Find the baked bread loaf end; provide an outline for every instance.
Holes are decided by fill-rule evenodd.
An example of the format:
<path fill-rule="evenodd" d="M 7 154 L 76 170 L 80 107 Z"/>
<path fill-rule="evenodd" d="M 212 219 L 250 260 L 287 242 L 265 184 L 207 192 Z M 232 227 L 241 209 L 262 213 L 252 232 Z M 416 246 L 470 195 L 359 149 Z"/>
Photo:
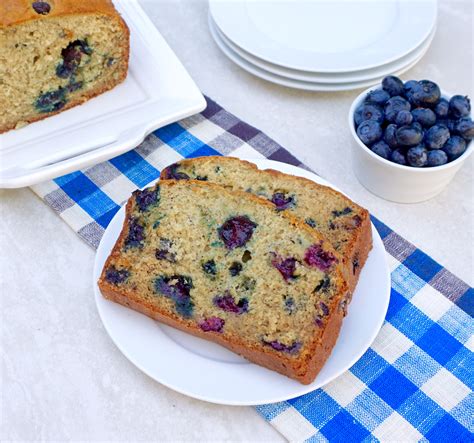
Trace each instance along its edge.
<path fill-rule="evenodd" d="M 191 180 L 185 181 L 166 180 L 151 188 L 136 192 L 127 203 L 125 221 L 121 234 L 104 266 L 98 285 L 104 297 L 136 310 L 164 323 L 224 346 L 253 362 L 281 373 L 306 384 L 311 383 L 327 359 L 336 342 L 347 302 L 347 287 L 340 270 L 340 258 L 330 245 L 311 229 L 290 214 L 276 211 L 272 204 L 247 193 L 227 191 L 219 185 Z"/>
<path fill-rule="evenodd" d="M 127 74 L 129 53 L 129 29 L 112 4 L 110 0 L 0 0 L 0 110 L 0 133 L 47 117 L 77 105 L 112 88 L 124 80 Z"/>

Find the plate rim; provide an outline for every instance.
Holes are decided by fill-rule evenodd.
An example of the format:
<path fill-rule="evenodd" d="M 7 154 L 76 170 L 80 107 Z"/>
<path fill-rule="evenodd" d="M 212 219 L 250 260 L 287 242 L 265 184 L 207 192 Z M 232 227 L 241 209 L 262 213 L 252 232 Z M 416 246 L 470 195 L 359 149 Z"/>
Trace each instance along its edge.
<path fill-rule="evenodd" d="M 267 399 L 246 401 L 217 398 L 194 392 L 181 388 L 174 383 L 160 379 L 132 356 L 115 338 L 109 327 L 108 321 L 100 304 L 104 302 L 116 304 L 109 300 L 104 299 L 97 284 L 97 280 L 107 257 L 116 240 L 111 244 L 101 260 L 99 256 L 107 231 L 102 237 L 95 256 L 92 276 L 95 302 L 102 323 L 107 333 L 114 344 L 131 363 L 155 381 L 183 395 L 200 400 L 216 404 L 235 406 L 254 406 L 274 403 L 301 396 L 327 385 L 348 370 L 360 359 L 373 343 L 384 323 L 390 300 L 391 284 L 391 276 L 387 254 L 381 238 L 371 221 L 371 227 L 375 242 L 379 242 L 383 251 L 385 276 L 384 282 L 385 290 L 385 302 L 377 318 L 376 325 L 366 343 L 349 363 L 339 369 L 323 384 L 316 384 L 317 378 L 310 385 L 297 384 L 297 392 Z M 287 173 L 292 174 L 299 171 L 301 177 L 306 177 L 313 181 L 309 176 L 317 177 L 316 183 L 330 187 L 348 196 L 327 181 L 313 172 L 285 163 L 267 159 L 243 157 L 240 159 L 255 163 L 259 169 L 278 169 L 279 164 L 283 164 L 285 168 L 289 167 L 292 171 Z M 106 230 L 110 227 L 116 218 L 125 219 L 125 208 L 124 204 L 114 216 Z M 143 187 L 148 187 L 160 179 L 156 179 Z M 118 306 L 128 312 L 129 308 Z M 277 374 L 277 375 L 286 379 L 285 375 Z"/>
<path fill-rule="evenodd" d="M 438 11 L 438 7 L 437 0 L 421 0 L 416 3 L 430 5 L 433 16 L 429 26 L 427 26 L 422 36 L 414 43 L 410 44 L 408 48 L 397 54 L 385 59 L 381 62 L 374 62 L 363 65 L 356 68 L 351 67 L 349 68 L 316 68 L 309 65 L 305 66 L 300 63 L 280 62 L 272 60 L 270 56 L 263 54 L 259 54 L 257 50 L 253 50 L 249 47 L 233 38 L 224 31 L 224 26 L 218 22 L 222 20 L 221 15 L 225 4 L 230 2 L 223 0 L 209 0 L 209 12 L 213 17 L 215 22 L 226 36 L 235 44 L 251 54 L 267 62 L 282 66 L 287 68 L 303 70 L 308 72 L 331 73 L 358 72 L 357 71 L 370 69 L 385 64 L 390 63 L 408 54 L 421 44 L 429 35 L 437 23 Z M 404 6 L 404 0 L 398 0 L 397 4 Z M 244 5 L 245 2 L 232 2 L 230 3 Z M 228 20 L 234 23 L 238 20 Z M 245 12 L 241 14 L 245 17 Z M 266 38 L 271 42 L 271 38 Z M 250 23 L 251 19 L 246 20 Z M 398 16 L 401 14 L 398 12 Z"/>
<path fill-rule="evenodd" d="M 312 82 L 303 81 L 281 76 L 262 69 L 257 66 L 252 64 L 237 54 L 228 46 L 224 42 L 213 28 L 211 22 L 209 22 L 209 28 L 212 36 L 217 46 L 224 54 L 228 58 L 243 70 L 259 78 L 274 84 L 290 88 L 314 92 L 339 92 L 366 88 L 380 83 L 384 76 L 378 77 L 368 80 L 357 82 L 340 83 L 336 84 Z M 392 73 L 394 75 L 400 75 L 410 69 L 417 64 L 429 49 L 431 45 L 427 45 L 419 56 L 409 64 L 397 71 Z"/>
<path fill-rule="evenodd" d="M 390 74 L 393 72 L 398 72 L 422 57 L 430 47 L 436 33 L 437 27 L 435 26 L 425 40 L 424 40 L 412 51 L 404 56 L 390 63 L 384 64 L 370 69 L 383 68 L 377 75 L 363 74 L 364 70 L 351 72 L 335 73 L 331 73 L 341 77 L 347 74 L 357 74 L 362 77 L 356 80 L 353 79 L 332 81 L 325 79 L 318 80 L 317 75 L 321 74 L 327 77 L 332 74 L 326 73 L 312 72 L 295 69 L 277 65 L 259 58 L 241 48 L 229 39 L 222 31 L 209 13 L 208 15 L 209 23 L 209 27 L 213 27 L 218 36 L 226 46 L 236 54 L 247 62 L 271 74 L 291 80 L 308 83 L 338 85 L 365 82 Z M 397 63 L 403 60 L 403 63 Z"/>

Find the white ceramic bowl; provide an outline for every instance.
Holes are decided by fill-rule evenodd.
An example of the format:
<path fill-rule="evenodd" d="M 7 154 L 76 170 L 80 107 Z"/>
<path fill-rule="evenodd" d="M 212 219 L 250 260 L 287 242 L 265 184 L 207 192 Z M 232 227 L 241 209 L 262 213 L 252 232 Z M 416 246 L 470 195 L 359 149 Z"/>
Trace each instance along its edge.
<path fill-rule="evenodd" d="M 411 167 L 397 164 L 380 157 L 363 144 L 357 135 L 354 120 L 354 113 L 356 109 L 363 101 L 368 92 L 381 86 L 379 85 L 370 88 L 361 93 L 353 102 L 348 115 L 349 126 L 353 139 L 352 160 L 355 173 L 362 185 L 374 194 L 387 200 L 402 203 L 415 203 L 427 200 L 437 195 L 445 188 L 472 153 L 474 149 L 474 141 L 470 142 L 465 152 L 456 160 L 441 166 L 422 168 Z M 451 95 L 442 90 L 442 97 L 449 99 Z"/>

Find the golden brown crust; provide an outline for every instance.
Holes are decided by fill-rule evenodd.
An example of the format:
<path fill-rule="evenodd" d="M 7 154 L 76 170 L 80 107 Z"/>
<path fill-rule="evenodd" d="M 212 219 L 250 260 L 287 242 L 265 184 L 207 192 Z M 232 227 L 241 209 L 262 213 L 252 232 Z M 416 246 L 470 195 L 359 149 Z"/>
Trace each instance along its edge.
<path fill-rule="evenodd" d="M 47 2 L 51 7 L 51 11 L 46 15 L 37 14 L 31 6 L 34 0 L 1 0 L 0 5 L 0 28 L 15 25 L 32 20 L 48 20 L 48 18 L 57 17 L 74 14 L 102 14 L 116 17 L 120 17 L 111 0 L 41 0 Z"/>
<path fill-rule="evenodd" d="M 276 357 L 271 351 L 250 348 L 244 344 L 236 341 L 230 342 L 222 337 L 218 332 L 205 332 L 198 328 L 185 324 L 178 318 L 170 317 L 168 313 L 166 315 L 156 310 L 150 305 L 135 301 L 129 296 L 123 295 L 101 278 L 99 285 L 103 296 L 107 299 L 139 312 L 165 324 L 193 335 L 221 345 L 257 364 L 299 381 L 303 384 L 310 384 L 319 372 L 329 356 L 337 340 L 344 315 L 336 311 L 330 318 L 321 338 L 313 350 L 311 359 L 306 372 L 301 374 L 300 369 L 292 359 L 281 356 Z"/>
<path fill-rule="evenodd" d="M 316 193 L 324 193 L 342 198 L 352 205 L 357 207 L 361 222 L 360 226 L 356 229 L 352 231 L 353 236 L 350 241 L 345 244 L 344 251 L 341 252 L 343 264 L 342 271 L 348 285 L 349 293 L 352 294 L 356 287 L 361 270 L 365 264 L 369 253 L 372 248 L 372 232 L 369 212 L 365 209 L 356 204 L 346 196 L 330 187 L 318 184 L 306 178 L 283 173 L 272 169 L 265 169 L 264 171 L 278 179 L 278 177 L 291 177 L 299 183 L 303 184 L 305 188 L 310 189 Z M 200 162 L 207 162 L 213 159 L 221 163 L 232 162 L 239 162 L 256 171 L 260 170 L 254 163 L 233 157 L 210 156 L 208 157 L 199 157 L 191 159 L 184 159 L 178 162 L 181 165 L 191 165 Z M 169 179 L 168 170 L 165 169 L 159 179 Z M 266 201 L 266 199 L 260 198 L 262 200 Z"/>
<path fill-rule="evenodd" d="M 343 258 L 343 266 L 342 268 L 344 276 L 348 285 L 350 294 L 352 295 L 357 285 L 361 271 L 367 260 L 369 253 L 373 246 L 372 237 L 372 231 L 370 218 L 370 214 L 364 208 L 362 220 L 360 227 L 356 230 L 352 239 L 348 244 L 346 248 L 346 252 Z"/>
<path fill-rule="evenodd" d="M 104 297 L 108 299 L 133 309 L 161 322 L 194 335 L 219 344 L 257 364 L 299 381 L 304 384 L 308 384 L 312 382 L 328 358 L 337 340 L 343 317 L 343 312 L 340 305 L 340 301 L 347 298 L 347 286 L 340 271 L 336 268 L 338 276 L 340 291 L 329 308 L 330 314 L 326 324 L 315 337 L 307 353 L 303 356 L 303 360 L 280 354 L 276 355 L 273 350 L 264 348 L 253 348 L 235 339 L 231 341 L 215 332 L 205 332 L 196 326 L 185 322 L 179 317 L 169 312 L 161 312 L 153 305 L 135 296 L 133 291 L 126 292 L 107 282 L 105 278 L 105 271 L 119 254 L 127 232 L 128 219 L 126 215 L 120 235 L 104 265 L 102 273 L 98 281 L 98 285 Z M 286 212 L 280 214 L 291 221 L 291 223 L 306 231 L 318 241 L 321 237 L 303 222 L 290 213 Z M 273 210 L 274 205 L 254 195 L 239 191 L 232 191 L 233 194 L 240 194 L 242 198 L 252 200 Z M 217 184 L 192 180 L 187 180 L 186 185 L 213 188 L 220 192 L 224 189 Z M 128 215 L 132 208 L 132 199 L 129 199 L 124 210 Z M 166 180 L 166 186 L 174 186 L 180 182 L 172 180 Z M 328 242 L 324 241 L 326 247 L 331 251 Z"/>

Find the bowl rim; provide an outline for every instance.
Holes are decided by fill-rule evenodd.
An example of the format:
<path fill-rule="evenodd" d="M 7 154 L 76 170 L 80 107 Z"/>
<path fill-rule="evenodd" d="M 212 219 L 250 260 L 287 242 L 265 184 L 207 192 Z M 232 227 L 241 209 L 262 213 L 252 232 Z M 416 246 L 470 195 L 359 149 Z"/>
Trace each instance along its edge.
<path fill-rule="evenodd" d="M 397 163 L 387 160 L 371 151 L 369 147 L 364 144 L 359 138 L 356 132 L 354 121 L 354 116 L 355 110 L 369 92 L 382 87 L 381 82 L 366 89 L 359 94 L 352 103 L 348 115 L 348 120 L 351 133 L 354 139 L 361 148 L 374 159 L 390 167 L 401 170 L 408 171 L 415 173 L 424 174 L 446 170 L 461 164 L 468 159 L 474 150 L 474 139 L 468 142 L 466 150 L 461 156 L 451 162 L 439 166 L 425 167 L 416 167 L 405 165 L 401 165 Z M 457 94 L 452 94 L 440 88 L 441 92 L 441 97 L 448 100 L 454 95 L 459 95 Z M 474 121 L 474 110 L 471 110 L 470 118 Z"/>

